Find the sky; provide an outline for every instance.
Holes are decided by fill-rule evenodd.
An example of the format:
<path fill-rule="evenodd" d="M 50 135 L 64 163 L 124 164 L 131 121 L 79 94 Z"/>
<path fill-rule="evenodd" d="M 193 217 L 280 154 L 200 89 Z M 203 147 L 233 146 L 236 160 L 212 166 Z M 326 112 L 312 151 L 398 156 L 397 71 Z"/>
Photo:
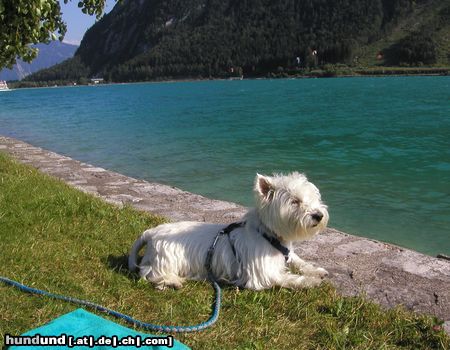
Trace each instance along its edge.
<path fill-rule="evenodd" d="M 72 0 L 65 4 L 63 0 L 59 0 L 61 7 L 61 11 L 63 14 L 63 18 L 67 25 L 67 32 L 65 36 L 64 42 L 72 44 L 79 45 L 81 41 L 86 30 L 94 24 L 96 20 L 95 16 L 90 16 L 82 13 L 80 8 L 78 8 L 78 0 Z M 111 11 L 114 6 L 116 2 L 115 0 L 106 0 L 105 12 L 107 13 Z"/>

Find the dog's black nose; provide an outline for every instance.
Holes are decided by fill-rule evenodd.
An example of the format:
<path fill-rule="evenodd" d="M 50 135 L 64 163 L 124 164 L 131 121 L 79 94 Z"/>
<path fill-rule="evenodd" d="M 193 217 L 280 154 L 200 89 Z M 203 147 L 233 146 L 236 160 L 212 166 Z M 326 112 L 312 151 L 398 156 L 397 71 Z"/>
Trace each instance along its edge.
<path fill-rule="evenodd" d="M 315 221 L 320 222 L 322 220 L 323 216 L 324 215 L 320 212 L 314 212 L 311 216 Z"/>

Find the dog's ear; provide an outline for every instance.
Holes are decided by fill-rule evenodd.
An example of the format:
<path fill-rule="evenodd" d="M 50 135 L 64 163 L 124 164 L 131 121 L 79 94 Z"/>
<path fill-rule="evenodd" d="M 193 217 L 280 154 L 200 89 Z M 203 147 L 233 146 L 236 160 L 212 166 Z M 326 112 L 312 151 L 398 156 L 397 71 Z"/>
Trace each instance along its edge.
<path fill-rule="evenodd" d="M 264 200 L 269 201 L 273 198 L 274 192 L 274 188 L 269 177 L 263 175 L 257 174 L 255 181 L 255 190 L 259 196 L 263 198 Z"/>

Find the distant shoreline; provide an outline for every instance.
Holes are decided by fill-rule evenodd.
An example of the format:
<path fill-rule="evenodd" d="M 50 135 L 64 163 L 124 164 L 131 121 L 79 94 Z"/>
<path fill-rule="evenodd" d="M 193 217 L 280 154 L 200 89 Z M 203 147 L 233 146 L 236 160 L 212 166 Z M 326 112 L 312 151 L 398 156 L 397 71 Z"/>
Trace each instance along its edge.
<path fill-rule="evenodd" d="M 177 79 L 173 77 L 161 78 L 151 80 L 123 82 L 108 82 L 96 84 L 92 83 L 88 84 L 79 84 L 72 81 L 52 81 L 46 82 L 41 85 L 41 82 L 25 81 L 16 81 L 8 82 L 11 89 L 32 88 L 52 88 L 57 87 L 114 85 L 121 84 L 178 82 L 211 81 L 245 80 L 286 79 L 302 79 L 325 78 L 341 78 L 364 77 L 393 77 L 416 76 L 450 76 L 450 67 L 380 67 L 364 69 L 356 69 L 347 67 L 335 66 L 331 66 L 320 69 L 307 71 L 296 71 L 272 72 L 265 75 L 257 76 L 248 76 L 238 77 L 234 76 L 226 77 L 186 77 Z"/>

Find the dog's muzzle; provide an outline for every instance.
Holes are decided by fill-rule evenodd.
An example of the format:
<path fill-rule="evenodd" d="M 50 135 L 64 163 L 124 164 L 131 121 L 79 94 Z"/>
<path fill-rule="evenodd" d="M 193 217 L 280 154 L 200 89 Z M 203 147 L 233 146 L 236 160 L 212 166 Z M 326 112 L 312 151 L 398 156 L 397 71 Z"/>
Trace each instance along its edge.
<path fill-rule="evenodd" d="M 316 226 L 320 223 L 324 216 L 322 212 L 317 211 L 311 214 L 311 218 L 314 220 L 315 224 L 314 226 Z"/>

